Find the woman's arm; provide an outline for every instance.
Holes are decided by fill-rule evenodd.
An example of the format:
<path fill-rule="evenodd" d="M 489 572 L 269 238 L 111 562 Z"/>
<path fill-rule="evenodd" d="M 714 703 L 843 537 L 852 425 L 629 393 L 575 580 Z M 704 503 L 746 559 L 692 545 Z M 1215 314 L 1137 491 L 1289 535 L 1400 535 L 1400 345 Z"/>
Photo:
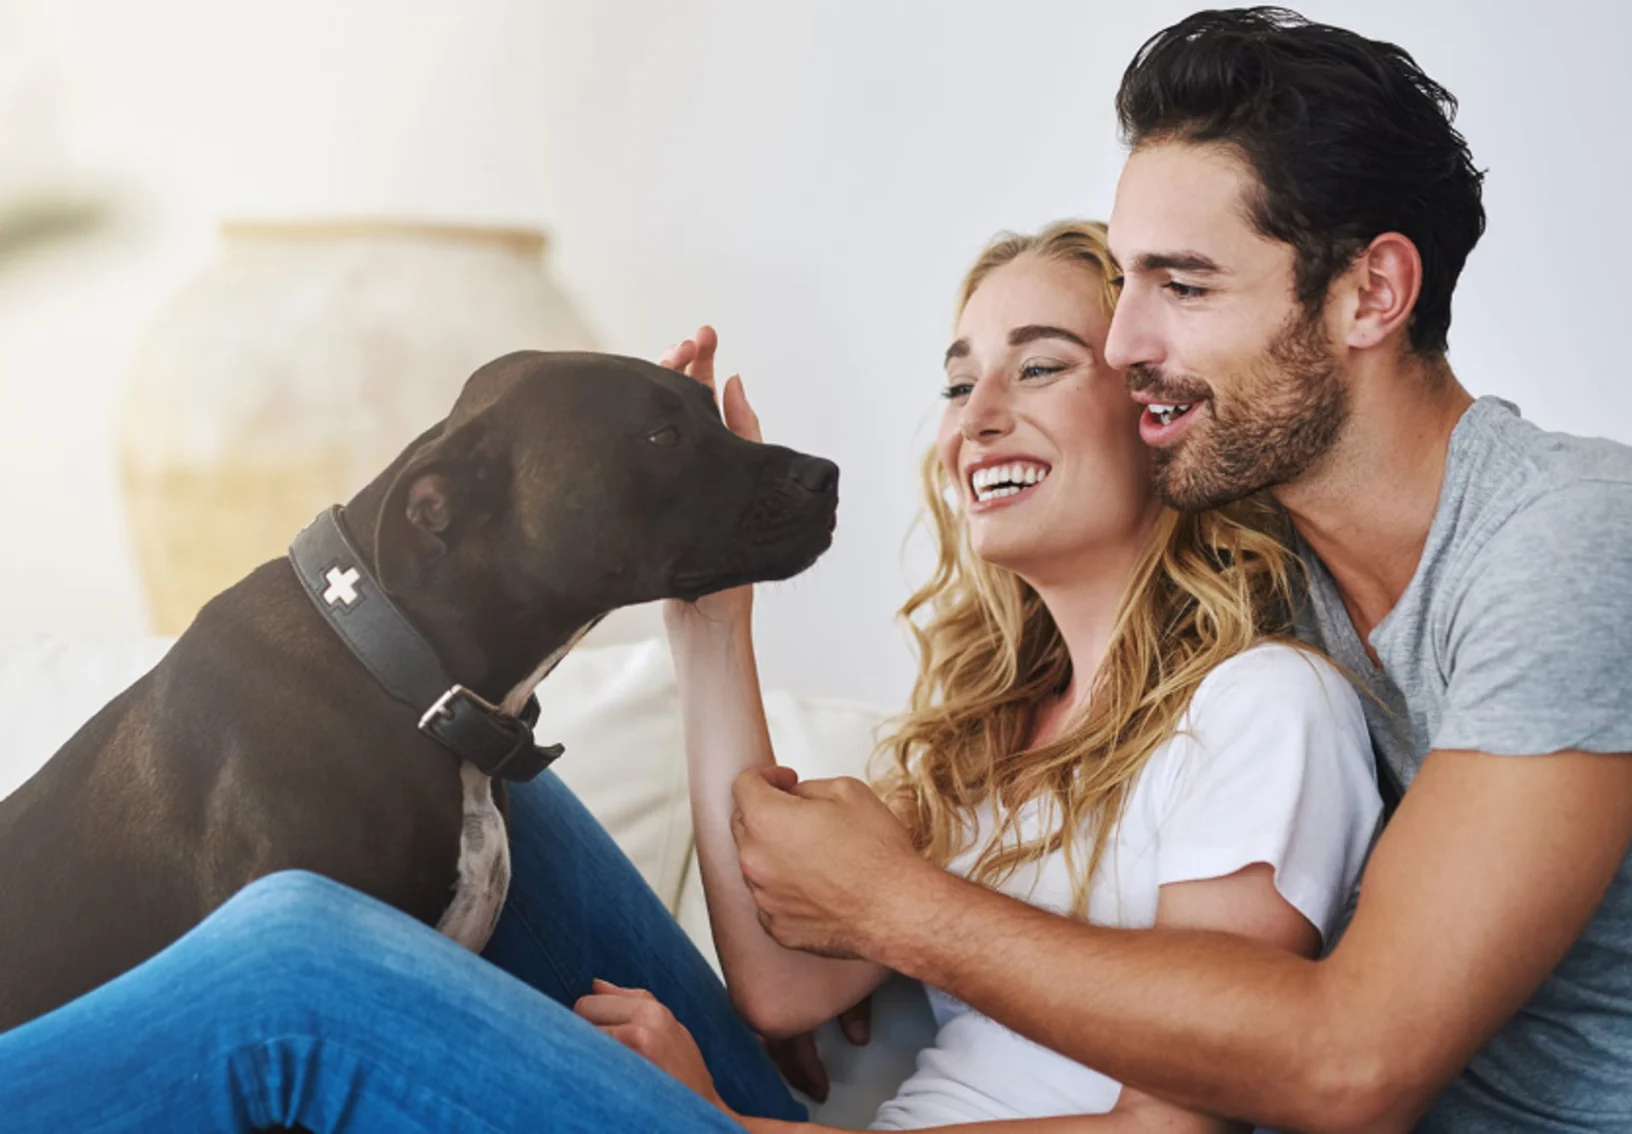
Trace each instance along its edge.
<path fill-rule="evenodd" d="M 692 1036 L 651 993 L 596 981 L 592 994 L 579 1000 L 574 1010 L 599 1029 L 671 1075 L 755 1134 L 842 1134 L 838 1127 L 741 1116 L 723 1103 Z M 934 1128 L 926 1134 L 961 1132 L 972 1134 L 1244 1134 L 1246 1126 L 1186 1111 L 1125 1088 L 1114 1111 L 1106 1114 L 974 1123 Z"/>
<path fill-rule="evenodd" d="M 741 871 L 732 830 L 734 781 L 744 772 L 775 766 L 760 693 L 749 624 L 744 620 L 671 634 L 682 710 L 696 846 L 714 939 L 734 1005 L 747 1022 L 764 1036 L 783 1037 L 809 1030 L 859 1001 L 881 983 L 890 970 L 871 962 L 830 959 L 780 946 L 766 932 Z"/>
<path fill-rule="evenodd" d="M 760 690 L 752 640 L 752 589 L 744 586 L 691 603 L 669 602 L 664 614 L 679 687 L 696 847 L 714 939 L 733 1004 L 752 1028 L 769 1037 L 786 1037 L 810 1030 L 861 1000 L 888 976 L 888 969 L 869 962 L 832 960 L 778 945 L 763 928 L 753 898 L 741 874 L 731 825 L 734 812 L 732 784 L 743 772 L 775 766 Z M 662 362 L 714 388 L 715 333 L 707 327 L 666 355 Z M 760 441 L 759 425 L 743 394 L 739 379 L 727 383 L 722 400 L 726 425 L 751 440 Z"/>

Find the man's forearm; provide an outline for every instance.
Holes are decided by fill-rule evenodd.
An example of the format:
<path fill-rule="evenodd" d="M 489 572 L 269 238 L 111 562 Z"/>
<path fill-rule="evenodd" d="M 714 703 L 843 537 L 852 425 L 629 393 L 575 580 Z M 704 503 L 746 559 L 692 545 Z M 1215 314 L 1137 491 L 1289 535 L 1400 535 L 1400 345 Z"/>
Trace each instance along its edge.
<path fill-rule="evenodd" d="M 941 872 L 923 871 L 912 886 L 899 889 L 869 951 L 873 959 L 951 994 L 1023 1035 L 1140 1090 L 1207 1113 L 1227 1114 L 1264 1124 L 1309 1130 L 1344 1128 L 1349 1107 L 1336 1072 L 1345 1054 L 1334 1049 L 1330 1007 L 1318 963 L 1229 934 L 1190 931 L 1108 929 L 1072 922 Z"/>

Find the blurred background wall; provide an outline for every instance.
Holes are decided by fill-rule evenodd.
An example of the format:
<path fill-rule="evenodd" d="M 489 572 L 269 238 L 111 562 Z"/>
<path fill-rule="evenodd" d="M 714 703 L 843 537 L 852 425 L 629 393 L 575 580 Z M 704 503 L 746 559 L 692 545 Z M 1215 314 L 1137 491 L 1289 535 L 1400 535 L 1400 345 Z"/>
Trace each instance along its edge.
<path fill-rule="evenodd" d="M 546 229 L 546 266 L 603 349 L 653 357 L 704 319 L 721 329 L 723 366 L 741 371 L 771 438 L 836 458 L 844 470 L 839 540 L 808 576 L 765 592 L 758 614 L 764 673 L 772 684 L 891 703 L 904 696 L 913 666 L 891 616 L 925 565 L 902 541 L 916 508 L 914 467 L 938 411 L 938 369 L 960 271 L 994 230 L 1108 213 L 1120 161 L 1110 102 L 1122 68 L 1145 37 L 1192 9 L 1191 3 L 982 0 L 608 0 L 285 0 L 280 5 L 198 0 L 0 0 L 0 218 L 31 218 L 0 244 L 0 478 L 0 630 L 138 631 L 148 624 L 115 462 L 114 425 L 134 349 L 164 304 L 213 257 L 221 218 L 382 217 Z M 1514 0 L 1319 0 L 1301 10 L 1404 45 L 1463 101 L 1460 123 L 1488 177 L 1489 233 L 1471 260 L 1456 302 L 1451 361 L 1471 390 L 1508 396 L 1543 425 L 1632 441 L 1622 272 L 1632 255 L 1624 208 L 1632 86 L 1624 60 L 1632 9 L 1613 0 L 1525 3 Z"/>

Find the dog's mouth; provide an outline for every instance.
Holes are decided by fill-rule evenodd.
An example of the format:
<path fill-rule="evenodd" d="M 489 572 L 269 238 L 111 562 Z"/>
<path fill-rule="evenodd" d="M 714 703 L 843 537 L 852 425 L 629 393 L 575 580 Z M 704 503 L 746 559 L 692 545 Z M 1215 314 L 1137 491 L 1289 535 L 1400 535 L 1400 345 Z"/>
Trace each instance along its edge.
<path fill-rule="evenodd" d="M 768 461 L 760 466 L 753 493 L 742 503 L 720 509 L 710 533 L 697 532 L 698 540 L 671 562 L 668 583 L 672 596 L 690 600 L 739 585 L 786 580 L 810 568 L 831 545 L 837 522 L 838 470 L 830 461 L 784 450 L 782 459 Z"/>
<path fill-rule="evenodd" d="M 771 553 L 750 564 L 685 567 L 676 571 L 670 579 L 676 597 L 690 602 L 709 594 L 743 585 L 782 581 L 798 575 L 812 567 L 832 544 L 834 526 L 830 522 L 815 534 L 796 541 L 779 542 Z"/>
<path fill-rule="evenodd" d="M 716 550 L 726 553 L 713 555 L 702 561 L 679 564 L 670 581 L 676 596 L 689 601 L 717 591 L 748 584 L 783 581 L 810 569 L 832 545 L 837 519 L 836 493 L 813 508 L 807 507 L 794 514 L 781 513 L 773 517 L 753 507 L 741 518 L 744 529 L 736 541 Z"/>

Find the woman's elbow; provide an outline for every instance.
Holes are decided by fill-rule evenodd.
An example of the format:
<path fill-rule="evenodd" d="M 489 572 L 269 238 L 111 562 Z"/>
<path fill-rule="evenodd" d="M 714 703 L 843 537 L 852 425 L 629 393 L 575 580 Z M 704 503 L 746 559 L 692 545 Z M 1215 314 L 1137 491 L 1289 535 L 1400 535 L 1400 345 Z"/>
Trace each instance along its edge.
<path fill-rule="evenodd" d="M 759 989 L 731 986 L 729 990 L 732 1003 L 737 1015 L 756 1033 L 765 1039 L 784 1039 L 813 1030 L 822 1021 L 809 1019 L 809 1013 L 783 995 L 769 989 Z"/>

